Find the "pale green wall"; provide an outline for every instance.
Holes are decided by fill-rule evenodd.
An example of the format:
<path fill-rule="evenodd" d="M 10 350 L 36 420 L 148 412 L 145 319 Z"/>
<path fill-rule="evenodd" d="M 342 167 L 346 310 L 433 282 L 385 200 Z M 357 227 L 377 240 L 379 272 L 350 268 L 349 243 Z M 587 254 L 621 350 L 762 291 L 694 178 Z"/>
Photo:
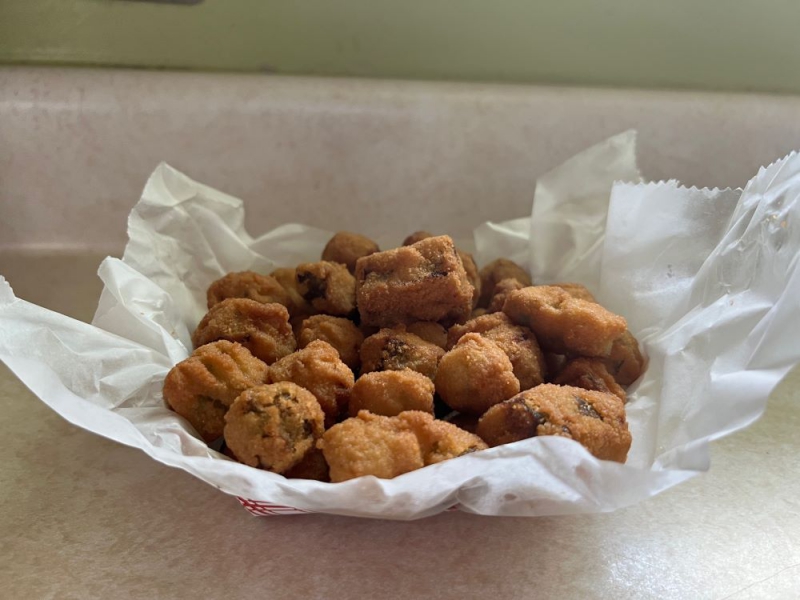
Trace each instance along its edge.
<path fill-rule="evenodd" d="M 409 0 L 207 0 L 191 7 L 119 0 L 0 0 L 0 62 L 31 62 L 264 71 L 297 74 L 353 75 L 374 77 L 539 82 L 800 92 L 800 3 L 796 0 Z"/>

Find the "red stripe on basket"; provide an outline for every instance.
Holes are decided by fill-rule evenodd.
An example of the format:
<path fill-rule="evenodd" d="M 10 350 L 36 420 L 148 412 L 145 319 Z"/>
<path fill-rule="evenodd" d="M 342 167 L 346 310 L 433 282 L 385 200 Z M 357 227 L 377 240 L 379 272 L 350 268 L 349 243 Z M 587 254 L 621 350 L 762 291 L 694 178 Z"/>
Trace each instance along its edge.
<path fill-rule="evenodd" d="M 309 511 L 277 504 L 237 497 L 237 499 L 243 507 L 255 516 L 273 516 L 299 514 L 310 514 L 314 511 Z M 458 505 L 457 504 L 446 509 L 446 512 L 458 511 Z"/>
<path fill-rule="evenodd" d="M 294 514 L 306 514 L 311 511 L 308 511 L 286 506 L 265 502 L 247 499 L 238 496 L 237 499 L 246 510 L 257 516 L 272 516 Z"/>

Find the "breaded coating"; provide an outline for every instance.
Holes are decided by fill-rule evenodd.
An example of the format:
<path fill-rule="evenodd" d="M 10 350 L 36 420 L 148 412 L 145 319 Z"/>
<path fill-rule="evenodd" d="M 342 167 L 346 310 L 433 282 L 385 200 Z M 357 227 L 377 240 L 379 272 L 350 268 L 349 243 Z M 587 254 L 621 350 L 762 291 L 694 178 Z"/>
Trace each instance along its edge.
<path fill-rule="evenodd" d="M 270 379 L 273 383 L 290 381 L 306 389 L 314 395 L 325 414 L 325 425 L 329 426 L 335 423 L 342 411 L 346 409 L 355 380 L 353 373 L 341 360 L 336 349 L 326 342 L 318 340 L 312 342 L 302 349 L 281 359 L 272 365 L 269 370 Z"/>
<path fill-rule="evenodd" d="M 360 368 L 360 358 L 359 351 L 365 337 L 360 329 L 351 321 L 344 318 L 325 315 L 315 315 L 304 320 L 297 333 L 298 347 L 303 348 L 315 340 L 325 341 L 336 349 L 342 361 L 353 370 Z"/>
<path fill-rule="evenodd" d="M 553 381 L 554 384 L 565 385 L 612 394 L 624 402 L 628 401 L 624 390 L 609 373 L 602 359 L 592 358 L 576 358 L 569 361 Z"/>
<path fill-rule="evenodd" d="M 314 314 L 317 312 L 312 305 L 303 298 L 297 287 L 296 272 L 296 268 L 278 268 L 269 275 L 279 282 L 286 292 L 290 300 L 289 304 L 287 305 L 290 315 L 293 319 L 302 319 Z"/>
<path fill-rule="evenodd" d="M 325 459 L 329 466 L 330 480 L 334 483 L 369 475 L 380 478 L 389 479 L 425 466 L 420 445 L 415 434 L 395 417 L 382 417 L 362 410 L 357 417 L 348 419 L 333 426 L 325 432 L 321 444 Z"/>
<path fill-rule="evenodd" d="M 360 234 L 343 231 L 339 231 L 329 241 L 323 250 L 321 258 L 324 261 L 334 262 L 344 264 L 351 273 L 354 272 L 357 259 L 380 251 L 379 247 L 374 241 Z"/>
<path fill-rule="evenodd" d="M 416 335 L 406 332 L 402 326 L 394 329 L 382 329 L 377 333 L 366 338 L 363 343 L 360 350 L 362 368 L 361 374 L 375 371 L 411 369 L 433 380 L 435 376 L 439 361 L 444 354 L 444 350 L 438 346 L 424 340 Z"/>
<path fill-rule="evenodd" d="M 321 261 L 314 263 L 304 263 L 297 266 L 296 271 L 297 290 L 304 299 L 311 304 L 316 311 L 338 316 L 347 316 L 355 310 L 355 280 L 352 275 L 343 264 L 333 262 Z"/>
<path fill-rule="evenodd" d="M 264 304 L 249 299 L 237 298 L 229 298 L 213 306 L 201 321 L 192 336 L 193 344 L 197 347 L 221 339 L 242 343 L 254 356 L 271 365 L 276 360 L 293 352 L 297 346 L 289 321 L 289 315 L 285 306 L 276 303 Z"/>
<path fill-rule="evenodd" d="M 476 308 L 471 312 L 470 319 L 474 319 L 475 318 L 483 315 L 488 314 L 488 310 L 485 308 Z"/>
<path fill-rule="evenodd" d="M 492 313 L 472 319 L 463 325 L 454 325 L 448 332 L 448 347 L 453 347 L 465 333 L 476 333 L 496 343 L 508 357 L 513 367 L 514 376 L 519 380 L 520 390 L 525 390 L 545 382 L 546 369 L 544 357 L 534 335 L 529 328 L 513 324 L 509 318 L 503 313 Z"/>
<path fill-rule="evenodd" d="M 447 235 L 425 239 L 412 245 L 381 252 L 359 259 L 356 266 L 356 291 L 358 307 L 362 323 L 387 327 L 419 321 L 435 321 L 448 326 L 453 323 L 465 321 L 471 312 L 473 289 L 468 280 L 461 260 L 456 253 L 452 240 Z"/>
<path fill-rule="evenodd" d="M 513 278 L 508 278 L 500 281 L 495 285 L 490 302 L 485 312 L 494 313 L 502 311 L 503 306 L 509 293 L 526 287 L 524 284 Z"/>
<path fill-rule="evenodd" d="M 558 353 L 572 353 L 584 356 L 599 357 L 608 356 L 612 343 L 626 331 L 627 324 L 624 318 L 614 314 L 597 304 L 573 298 L 563 289 L 552 286 L 534 286 L 512 292 L 508 295 L 503 310 L 515 323 L 529 327 L 534 333 L 540 345 L 544 350 Z"/>
<path fill-rule="evenodd" d="M 478 269 L 473 257 L 471 254 L 456 247 L 456 251 L 462 262 L 468 281 L 473 287 L 473 308 L 477 305 L 481 290 L 481 281 Z M 403 246 L 408 246 L 429 238 L 436 237 L 432 234 L 425 231 L 419 231 L 407 236 L 403 242 Z"/>
<path fill-rule="evenodd" d="M 488 448 L 481 438 L 458 427 L 451 423 L 434 419 L 430 414 L 417 411 L 407 411 L 395 417 L 404 423 L 416 436 L 423 455 L 423 461 L 426 466 Z"/>
<path fill-rule="evenodd" d="M 479 270 L 479 274 L 481 281 L 481 293 L 477 307 L 487 307 L 493 294 L 496 284 L 505 279 L 515 279 L 525 286 L 532 286 L 532 280 L 528 273 L 520 266 L 511 260 L 503 258 L 499 258 L 489 263 Z"/>
<path fill-rule="evenodd" d="M 550 285 L 561 288 L 574 298 L 596 303 L 597 302 L 595 298 L 588 289 L 584 285 L 576 283 L 555 283 Z"/>
<path fill-rule="evenodd" d="M 442 357 L 435 379 L 435 389 L 443 401 L 453 410 L 467 414 L 480 415 L 492 406 L 509 398 L 519 392 L 520 385 L 513 373 L 513 367 L 508 357 L 496 343 L 476 333 L 467 333 L 461 337 L 456 345 Z"/>
<path fill-rule="evenodd" d="M 325 458 L 329 465 L 331 482 L 339 482 L 362 476 L 373 476 L 381 478 L 391 478 L 441 461 L 487 448 L 481 439 L 448 423 L 434 420 L 430 414 L 414 411 L 404 412 L 395 417 L 384 417 L 361 410 L 356 417 L 345 420 L 326 431 L 321 444 Z"/>
<path fill-rule="evenodd" d="M 512 398 L 489 409 L 478 422 L 477 434 L 492 447 L 540 435 L 556 435 L 572 439 L 582 444 L 597 458 L 624 463 L 631 443 L 631 437 L 629 432 L 623 403 L 617 397 L 610 394 L 573 387 L 545 384 L 523 392 Z"/>
<path fill-rule="evenodd" d="M 613 342 L 609 356 L 604 359 L 606 367 L 611 374 L 621 386 L 627 387 L 639 378 L 644 371 L 645 365 L 645 361 L 640 351 L 638 342 L 629 330 Z"/>
<path fill-rule="evenodd" d="M 224 426 L 224 417 L 235 398 L 245 390 L 268 381 L 268 365 L 256 358 L 244 347 L 237 343 L 222 340 L 199 347 L 188 358 L 174 366 L 167 375 L 164 382 L 163 395 L 166 402 L 171 409 L 189 421 L 207 443 L 221 437 Z"/>
<path fill-rule="evenodd" d="M 233 403 L 225 417 L 224 437 L 227 445 L 241 463 L 279 473 L 283 473 L 297 464 L 313 449 L 323 433 L 324 413 L 312 393 L 291 382 L 282 382 L 254 387 L 243 392 Z"/>
<path fill-rule="evenodd" d="M 415 335 L 428 342 L 435 344 L 443 349 L 447 349 L 447 344 L 448 334 L 446 329 L 441 325 L 434 322 L 419 321 L 410 324 L 406 327 L 406 331 Z"/>
<path fill-rule="evenodd" d="M 361 410 L 366 410 L 373 414 L 387 416 L 395 416 L 405 411 L 420 411 L 433 414 L 434 410 L 433 404 L 434 384 L 429 378 L 415 371 L 405 369 L 400 371 L 394 370 L 370 372 L 361 376 L 353 386 L 349 404 L 349 415 L 354 418 Z"/>
<path fill-rule="evenodd" d="M 478 268 L 472 255 L 462 250 L 457 248 L 457 252 L 462 261 L 463 266 L 467 277 L 467 279 L 473 288 L 472 308 L 475 308 L 478 304 L 480 297 L 482 284 Z"/>
<path fill-rule="evenodd" d="M 302 459 L 294 466 L 283 473 L 286 478 L 293 479 L 306 479 L 326 482 L 330 481 L 328 465 L 321 450 L 315 447 L 308 451 Z"/>
<path fill-rule="evenodd" d="M 277 303 L 289 307 L 291 303 L 289 295 L 282 285 L 273 277 L 256 273 L 252 271 L 242 271 L 228 274 L 212 283 L 207 290 L 207 305 L 209 309 L 226 298 L 247 298 L 262 303 Z"/>

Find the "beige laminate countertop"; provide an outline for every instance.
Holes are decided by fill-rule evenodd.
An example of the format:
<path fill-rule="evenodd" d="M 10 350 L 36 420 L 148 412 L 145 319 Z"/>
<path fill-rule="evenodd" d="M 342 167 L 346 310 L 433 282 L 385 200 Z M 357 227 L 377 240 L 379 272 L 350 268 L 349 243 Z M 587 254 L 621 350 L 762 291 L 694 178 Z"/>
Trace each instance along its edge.
<path fill-rule="evenodd" d="M 773 394 L 765 416 L 750 428 L 714 444 L 711 471 L 649 501 L 612 514 L 547 518 L 490 518 L 452 512 L 416 522 L 394 522 L 316 515 L 253 518 L 238 502 L 185 473 L 158 464 L 139 451 L 116 444 L 69 425 L 37 399 L 4 367 L 0 367 L 0 435 L 7 445 L 0 468 L 0 595 L 4 598 L 489 598 L 684 598 L 735 599 L 800 597 L 800 482 L 798 472 L 800 417 L 800 371 L 793 372 Z M 0 252 L 0 267 L 18 296 L 78 318 L 90 320 L 101 287 L 94 273 L 101 255 L 43 253 Z"/>

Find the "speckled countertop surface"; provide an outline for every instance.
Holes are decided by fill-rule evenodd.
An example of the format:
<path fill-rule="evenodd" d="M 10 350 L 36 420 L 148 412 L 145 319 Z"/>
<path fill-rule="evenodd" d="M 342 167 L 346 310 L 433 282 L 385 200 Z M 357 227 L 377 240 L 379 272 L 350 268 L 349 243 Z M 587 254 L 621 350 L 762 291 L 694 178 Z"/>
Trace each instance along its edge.
<path fill-rule="evenodd" d="M 33 396 L 4 366 L 0 366 L 0 434 L 7 447 L 0 469 L 0 596 L 7 598 L 487 598 L 587 598 L 732 599 L 800 597 L 800 371 L 796 370 L 775 390 L 764 417 L 750 428 L 713 444 L 712 470 L 651 500 L 613 514 L 532 519 L 479 517 L 455 512 L 408 524 L 318 515 L 253 518 L 234 500 L 187 474 L 156 463 L 142 453 L 72 427 Z M 641 128 L 643 169 L 652 177 L 675 175 L 695 184 L 743 183 L 757 167 L 800 145 L 799 99 L 496 88 L 472 90 L 454 86 L 279 81 L 213 76 L 9 69 L 0 73 L 0 270 L 20 297 L 81 319 L 90 320 L 101 288 L 95 272 L 106 247 L 118 252 L 126 214 L 158 159 L 179 159 L 195 177 L 247 198 L 272 183 L 290 206 L 312 206 L 322 193 L 368 205 L 377 190 L 391 189 L 383 199 L 456 187 L 461 196 L 476 203 L 489 192 L 504 216 L 523 213 L 534 177 L 591 143 L 631 125 Z M 389 179 L 381 158 L 400 152 L 416 156 L 399 178 Z M 255 204 L 254 231 L 261 231 L 276 216 L 267 200 Z M 498 180 L 457 177 L 479 166 Z M 366 157 L 380 152 L 366 170 L 342 156 Z M 472 140 L 478 154 L 444 151 Z M 108 225 L 82 236 L 89 216 Z M 436 227 L 449 213 L 433 211 L 426 226 Z M 373 146 L 360 148 L 358 127 Z M 255 114 L 261 130 L 247 130 Z M 424 163 L 447 156 L 432 170 Z M 513 126 L 528 118 L 528 130 Z"/>

